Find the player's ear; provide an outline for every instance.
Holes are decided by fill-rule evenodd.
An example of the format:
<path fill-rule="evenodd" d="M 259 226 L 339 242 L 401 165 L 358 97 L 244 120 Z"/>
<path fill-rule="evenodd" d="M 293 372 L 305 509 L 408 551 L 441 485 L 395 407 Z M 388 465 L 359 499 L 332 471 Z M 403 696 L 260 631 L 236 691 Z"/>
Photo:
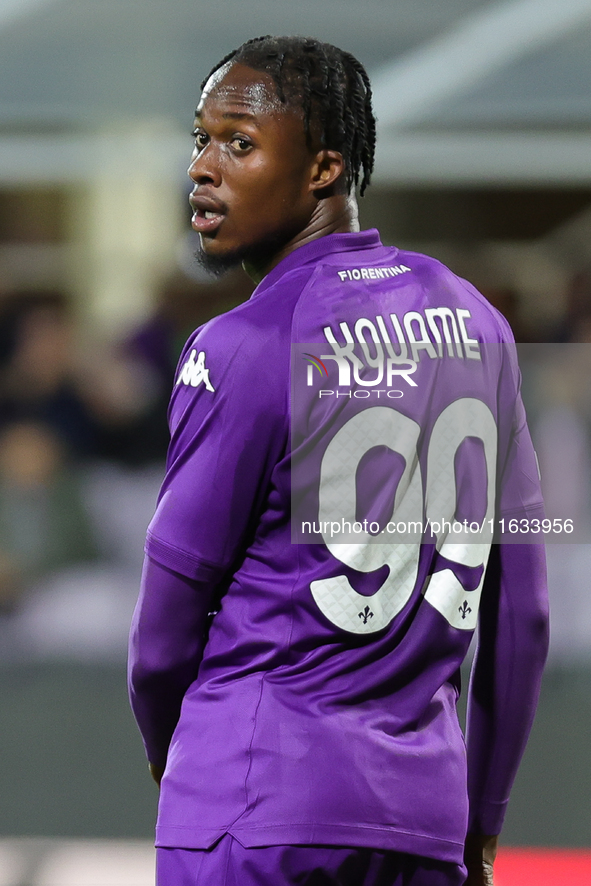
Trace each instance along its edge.
<path fill-rule="evenodd" d="M 325 149 L 321 149 L 316 155 L 313 162 L 310 181 L 310 190 L 315 191 L 329 187 L 334 185 L 342 176 L 344 179 L 345 165 L 342 154 L 336 151 Z"/>

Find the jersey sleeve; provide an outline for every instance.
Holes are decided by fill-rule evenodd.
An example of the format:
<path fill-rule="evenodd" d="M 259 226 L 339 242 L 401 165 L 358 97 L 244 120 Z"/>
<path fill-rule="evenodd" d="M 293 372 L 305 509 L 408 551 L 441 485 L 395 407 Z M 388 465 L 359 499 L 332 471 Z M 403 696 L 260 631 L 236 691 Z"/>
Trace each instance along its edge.
<path fill-rule="evenodd" d="M 128 684 L 131 706 L 142 736 L 148 760 L 155 766 L 164 769 L 171 739 L 179 717 L 182 701 L 186 691 L 196 677 L 207 638 L 207 631 L 214 588 L 206 583 L 193 580 L 174 572 L 146 557 L 142 573 L 139 598 L 132 621 L 129 643 L 128 668 Z"/>
<path fill-rule="evenodd" d="M 506 366 L 499 393 L 499 425 L 501 429 L 503 460 L 500 468 L 499 501 L 497 511 L 499 516 L 531 516 L 543 517 L 543 504 L 538 463 L 527 423 L 526 411 L 521 396 L 521 375 L 517 363 L 517 356 L 514 344 L 509 342 L 503 345 Z"/>
<path fill-rule="evenodd" d="M 276 336 L 229 315 L 222 315 L 199 331 L 188 343 L 180 360 L 169 412 L 171 437 L 166 474 L 155 513 L 147 532 L 146 553 L 156 562 L 192 579 L 217 583 L 239 558 L 260 515 L 273 468 L 286 449 L 288 437 L 288 379 L 281 376 L 289 371 L 289 347 L 282 361 Z"/>
<path fill-rule="evenodd" d="M 538 536 L 529 535 L 525 544 L 518 536 L 501 536 L 501 542 L 492 546 L 483 589 L 478 624 L 478 645 L 472 669 L 468 703 L 467 734 L 470 814 L 469 832 L 492 835 L 500 833 L 512 785 L 527 742 L 535 714 L 548 647 L 548 610 L 545 549 Z M 497 512 L 499 516 L 543 517 L 543 504 L 537 462 L 520 393 L 520 376 L 514 344 L 504 344 L 504 369 L 499 390 L 499 426 L 501 437 L 500 489 Z"/>
<path fill-rule="evenodd" d="M 492 549 L 480 607 L 478 645 L 472 670 L 468 704 L 467 735 L 468 761 L 468 784 L 470 808 L 469 832 L 491 835 L 500 833 L 512 785 L 527 742 L 535 714 L 548 645 L 548 616 L 545 560 L 543 546 L 534 544 L 499 544 Z"/>

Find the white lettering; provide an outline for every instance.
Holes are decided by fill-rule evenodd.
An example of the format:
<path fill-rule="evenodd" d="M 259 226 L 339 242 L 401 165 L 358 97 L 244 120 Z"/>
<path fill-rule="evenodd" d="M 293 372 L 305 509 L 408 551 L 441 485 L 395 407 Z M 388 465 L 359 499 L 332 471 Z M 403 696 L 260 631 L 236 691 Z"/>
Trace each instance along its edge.
<path fill-rule="evenodd" d="M 338 270 L 337 272 L 339 277 L 342 282 L 349 280 L 371 280 L 396 277 L 405 273 L 412 272 L 410 267 L 403 265 L 366 268 L 357 268 Z"/>
<path fill-rule="evenodd" d="M 465 320 L 471 317 L 470 311 L 463 309 L 457 309 L 458 322 L 466 353 L 466 357 L 470 359 L 481 360 L 480 350 L 478 340 L 469 337 L 467 332 Z"/>
<path fill-rule="evenodd" d="M 408 358 L 408 349 L 401 324 L 398 317 L 395 313 L 391 313 L 390 318 L 400 346 L 400 353 L 398 356 L 400 360 L 406 361 Z M 397 356 L 393 354 L 392 356 Z"/>
<path fill-rule="evenodd" d="M 411 386 L 417 386 L 417 383 L 412 379 L 409 376 L 416 371 L 417 363 L 411 360 L 407 361 L 411 368 L 400 368 L 400 362 L 388 358 L 387 363 L 387 383 L 389 387 L 392 383 L 392 376 L 397 375 L 403 377 L 406 382 Z"/>
<path fill-rule="evenodd" d="M 442 339 L 438 326 L 435 321 L 436 319 L 440 320 L 443 337 L 446 343 L 448 356 L 453 357 L 454 355 L 452 340 L 456 345 L 457 357 L 463 357 L 456 318 L 452 310 L 446 307 L 426 308 L 425 313 L 429 327 L 438 346 L 439 357 L 443 354 Z"/>
<path fill-rule="evenodd" d="M 411 311 L 404 314 L 403 321 L 409 342 L 410 342 L 413 360 L 418 361 L 420 360 L 419 350 L 423 349 L 426 350 L 430 358 L 437 359 L 437 354 L 429 337 L 427 331 L 424 318 L 418 311 Z M 412 325 L 414 322 L 417 326 L 420 334 L 420 338 L 416 338 Z"/>
<path fill-rule="evenodd" d="M 343 346 L 339 345 L 331 328 L 328 326 L 323 330 L 328 343 L 332 346 L 334 353 L 320 356 L 322 360 L 333 360 L 337 363 L 339 371 L 339 386 L 349 386 L 351 382 L 351 365 L 359 367 L 363 365 L 360 360 L 354 353 L 354 340 L 347 324 L 343 321 L 340 325 L 346 344 Z"/>
<path fill-rule="evenodd" d="M 355 335 L 362 347 L 366 363 L 377 370 L 377 375 L 375 379 L 371 380 L 364 380 L 360 378 L 358 366 L 354 366 L 354 377 L 356 382 L 364 386 L 373 386 L 381 383 L 383 376 L 383 348 L 377 331 L 373 323 L 368 318 L 359 318 L 355 325 Z M 365 337 L 365 330 L 369 331 L 370 339 L 375 344 L 375 355 L 372 355 L 369 345 Z"/>

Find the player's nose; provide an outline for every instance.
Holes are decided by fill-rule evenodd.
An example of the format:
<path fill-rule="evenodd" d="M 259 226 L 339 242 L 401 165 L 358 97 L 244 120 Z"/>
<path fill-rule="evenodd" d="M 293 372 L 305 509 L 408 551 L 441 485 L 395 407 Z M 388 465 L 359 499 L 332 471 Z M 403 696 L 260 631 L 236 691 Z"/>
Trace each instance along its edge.
<path fill-rule="evenodd" d="M 191 160 L 188 170 L 189 177 L 197 184 L 203 184 L 210 183 L 216 186 L 220 184 L 221 180 L 221 174 L 216 157 L 216 153 L 210 144 L 204 147 L 200 152 L 194 151 Z"/>

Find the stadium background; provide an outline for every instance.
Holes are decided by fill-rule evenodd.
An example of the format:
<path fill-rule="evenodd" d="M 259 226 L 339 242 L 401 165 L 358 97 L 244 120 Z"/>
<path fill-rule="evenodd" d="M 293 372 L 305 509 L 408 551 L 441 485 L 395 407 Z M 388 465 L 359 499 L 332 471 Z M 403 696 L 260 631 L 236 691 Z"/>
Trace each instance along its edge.
<path fill-rule="evenodd" d="M 539 344 L 525 353 L 525 393 L 551 515 L 574 518 L 586 532 L 591 524 L 591 352 L 591 0 L 380 0 L 220 1 L 172 0 L 0 0 L 0 886 L 148 886 L 152 877 L 151 838 L 156 798 L 127 703 L 124 679 L 125 636 L 137 588 L 142 541 L 162 471 L 165 436 L 164 414 L 174 361 L 184 337 L 195 325 L 249 296 L 249 282 L 237 274 L 217 284 L 203 278 L 194 265 L 187 202 L 191 120 L 202 75 L 231 48 L 259 33 L 310 33 L 350 50 L 366 64 L 374 83 L 380 131 L 375 183 L 362 203 L 362 225 L 380 227 L 384 241 L 433 254 L 473 281 L 509 318 L 519 342 Z M 591 883 L 590 733 L 591 729 L 591 543 L 550 549 L 552 647 L 539 713 L 509 807 L 497 886 Z"/>

